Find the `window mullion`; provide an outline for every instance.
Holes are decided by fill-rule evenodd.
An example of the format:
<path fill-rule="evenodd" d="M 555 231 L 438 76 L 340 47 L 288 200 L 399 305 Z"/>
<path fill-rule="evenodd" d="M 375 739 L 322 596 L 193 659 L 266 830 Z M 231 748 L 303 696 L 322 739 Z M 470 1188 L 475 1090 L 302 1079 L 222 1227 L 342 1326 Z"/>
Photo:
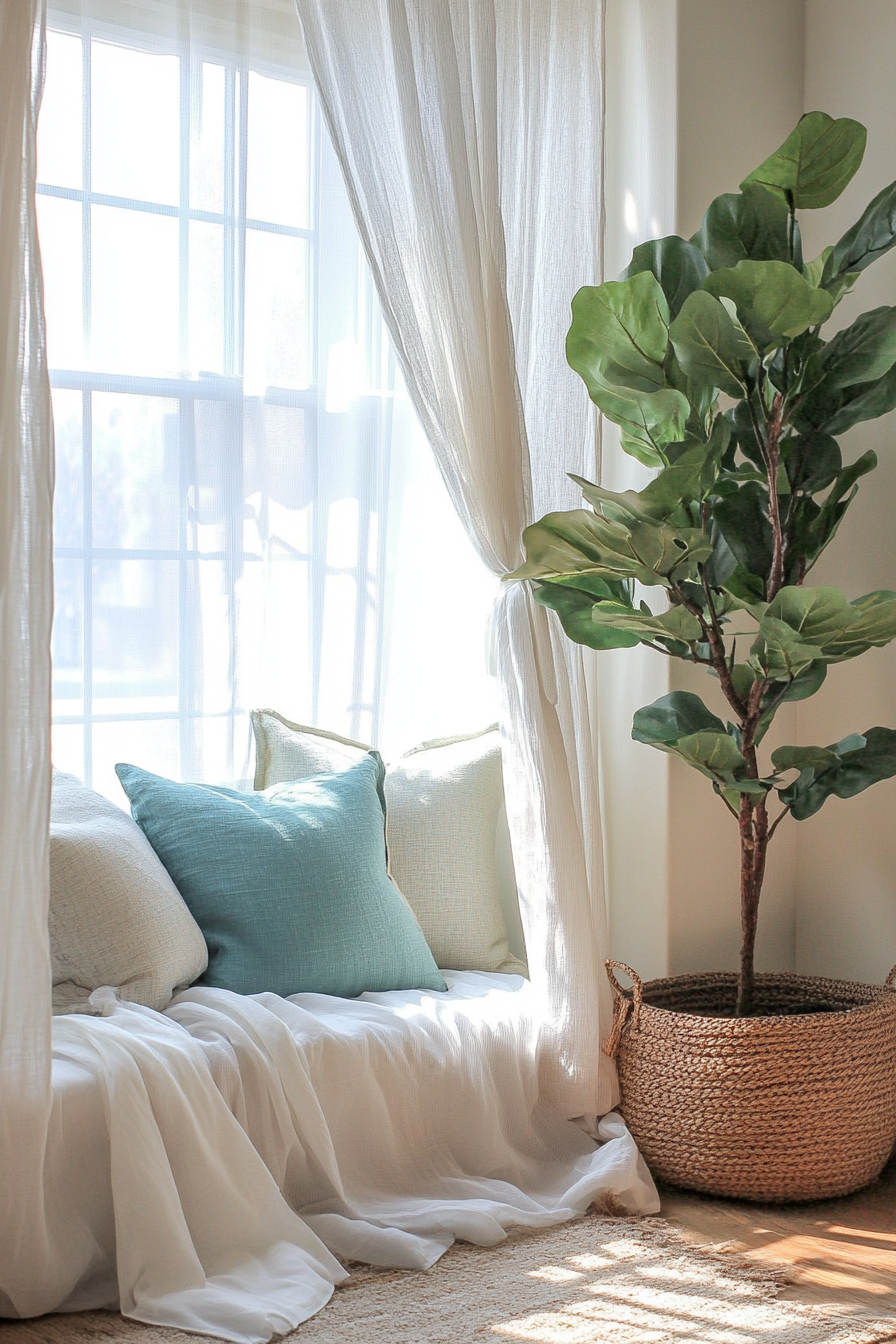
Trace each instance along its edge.
<path fill-rule="evenodd" d="M 92 395 L 86 389 L 82 396 L 82 496 L 83 500 L 82 641 L 82 691 L 84 783 L 90 788 L 93 778 L 93 663 L 94 641 L 93 618 L 93 445 Z M 82 23 L 82 189 L 84 193 L 82 205 L 82 338 L 85 364 L 90 365 L 92 338 L 92 213 L 89 197 L 92 187 L 92 39 L 89 25 Z"/>
<path fill-rule="evenodd" d="M 93 773 L 93 582 L 93 441 L 92 394 L 88 389 L 82 393 L 82 440 L 83 550 L 82 691 L 84 784 L 91 788 Z"/>
<path fill-rule="evenodd" d="M 189 51 L 185 49 L 180 56 L 180 153 L 179 198 L 179 357 L 181 376 L 185 376 L 189 368 L 189 227 L 190 153 L 191 69 Z"/>
<path fill-rule="evenodd" d="M 234 372 L 241 379 L 244 375 L 245 316 L 247 175 L 248 145 L 248 107 L 249 77 L 247 69 L 241 69 L 237 78 L 237 87 L 239 94 L 238 115 L 236 121 L 238 139 L 235 148 L 236 170 L 236 234 L 234 292 L 234 349 L 236 365 Z"/>

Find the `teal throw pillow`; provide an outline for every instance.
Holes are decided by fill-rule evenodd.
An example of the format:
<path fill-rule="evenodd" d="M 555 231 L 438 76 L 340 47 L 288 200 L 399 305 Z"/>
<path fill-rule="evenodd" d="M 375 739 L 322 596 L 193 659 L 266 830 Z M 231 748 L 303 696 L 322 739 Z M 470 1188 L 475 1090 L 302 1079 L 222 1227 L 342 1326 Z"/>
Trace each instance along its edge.
<path fill-rule="evenodd" d="M 387 875 L 384 833 L 383 763 L 371 752 L 349 769 L 273 786 L 259 793 L 243 793 L 223 787 L 169 781 L 126 763 L 115 767 L 136 819 L 189 907 L 208 944 L 208 968 L 198 983 L 248 994 L 270 991 L 285 996 L 307 991 L 352 998 L 365 991 L 423 988 L 441 991 L 447 989 L 413 913 Z"/>

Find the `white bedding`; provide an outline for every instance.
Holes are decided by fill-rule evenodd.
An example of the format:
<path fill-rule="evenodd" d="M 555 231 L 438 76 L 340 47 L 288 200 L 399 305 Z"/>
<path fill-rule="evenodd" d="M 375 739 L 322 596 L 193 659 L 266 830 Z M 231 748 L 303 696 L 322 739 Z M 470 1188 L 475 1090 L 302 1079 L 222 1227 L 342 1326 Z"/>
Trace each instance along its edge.
<path fill-rule="evenodd" d="M 631 1212 L 654 1213 L 659 1205 L 651 1179 L 618 1115 L 603 1119 L 598 1144 L 537 1099 L 538 1012 L 530 985 L 518 976 L 448 972 L 449 993 L 394 992 L 344 1000 L 316 995 L 242 997 L 222 990 L 195 988 L 178 995 L 164 1014 L 118 1002 L 109 990 L 92 996 L 105 1016 L 54 1019 L 54 1115 L 47 1169 L 59 1216 L 52 1282 L 28 1312 L 115 1305 L 134 1318 L 255 1344 L 294 1326 L 324 1306 L 344 1271 L 334 1256 L 405 1267 L 429 1267 L 457 1237 L 484 1245 L 496 1243 L 513 1225 L 544 1226 L 574 1217 L 607 1191 Z"/>

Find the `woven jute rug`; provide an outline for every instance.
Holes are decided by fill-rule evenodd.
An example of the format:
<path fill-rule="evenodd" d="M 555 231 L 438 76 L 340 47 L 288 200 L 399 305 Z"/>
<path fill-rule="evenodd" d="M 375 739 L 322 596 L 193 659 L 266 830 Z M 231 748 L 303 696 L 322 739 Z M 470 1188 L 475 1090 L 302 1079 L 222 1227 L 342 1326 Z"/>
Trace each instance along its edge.
<path fill-rule="evenodd" d="M 494 1344 L 536 1340 L 541 1344 L 804 1344 L 873 1344 L 896 1339 L 896 1316 L 870 1319 L 831 1307 L 776 1300 L 787 1275 L 725 1250 L 725 1246 L 695 1247 L 661 1219 L 627 1219 L 591 1215 L 548 1232 L 515 1235 L 494 1249 L 456 1245 L 428 1272 L 372 1271 L 359 1265 L 322 1312 L 283 1338 L 293 1344 Z M 141 1325 L 111 1313 L 89 1312 L 0 1325 L 1 1344 L 197 1344 L 197 1337 L 177 1330 Z"/>

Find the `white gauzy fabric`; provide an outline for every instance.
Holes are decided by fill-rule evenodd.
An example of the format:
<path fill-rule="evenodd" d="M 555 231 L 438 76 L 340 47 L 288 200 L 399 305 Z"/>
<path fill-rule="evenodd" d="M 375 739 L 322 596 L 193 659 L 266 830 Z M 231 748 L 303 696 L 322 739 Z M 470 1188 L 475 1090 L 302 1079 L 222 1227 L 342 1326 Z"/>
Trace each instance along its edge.
<path fill-rule="evenodd" d="M 44 1272 L 61 1284 L 42 1216 L 44 1147 L 51 1106 L 50 1037 L 51 972 L 48 942 L 50 761 L 49 740 L 50 640 L 52 609 L 51 542 L 52 442 L 34 202 L 36 120 L 41 91 L 43 56 L 41 0 L 20 0 L 0 6 L 0 652 L 0 1060 L 0 1286 L 27 1306 L 33 1300 L 34 1278 Z"/>
<path fill-rule="evenodd" d="M 54 762 L 119 804 L 123 799 L 113 765 L 124 757 L 164 777 L 208 782 L 248 774 L 248 705 L 266 703 L 394 753 L 427 736 L 446 735 L 497 717 L 496 683 L 487 671 L 483 635 L 497 586 L 464 535 L 402 384 L 360 247 L 341 175 L 321 122 L 293 0 L 49 0 L 46 95 L 41 115 L 38 200 L 57 431 L 55 704 Z M 424 572 L 417 561 L 423 545 L 434 559 Z"/>
<path fill-rule="evenodd" d="M 102 1096 L 108 1136 L 108 1167 L 95 1173 L 99 1182 L 107 1181 L 114 1224 L 118 1302 L 123 1313 L 138 1320 L 223 1337 L 237 1344 L 259 1344 L 292 1328 L 322 1308 L 345 1272 L 312 1230 L 288 1208 L 270 1174 L 218 1089 L 203 1046 L 155 1011 L 133 1004 L 122 1005 L 108 988 L 94 992 L 93 1005 L 108 1015 L 100 1021 L 70 1015 L 54 1022 L 54 1048 L 58 1058 L 91 1074 Z M 65 1178 L 60 1170 L 56 1198 L 65 1199 Z M 87 1305 L 82 1288 L 76 1305 Z"/>
<path fill-rule="evenodd" d="M 570 298 L 582 284 L 601 281 L 602 0 L 446 0 L 437 6 L 406 0 L 296 0 L 311 64 L 405 379 L 455 504 L 483 560 L 499 573 L 521 562 L 521 530 L 543 512 L 577 505 L 578 495 L 564 473 L 595 474 L 595 416 L 581 385 L 564 362 Z M 547 1014 L 541 1078 L 549 1096 L 569 1117 L 607 1112 L 618 1096 L 614 1069 L 597 1047 L 609 1024 L 610 996 L 601 962 L 607 950 L 598 790 L 582 650 L 567 643 L 549 614 L 520 588 L 505 592 L 496 619 L 497 662 L 502 686 L 506 794 L 530 969 Z"/>
<path fill-rule="evenodd" d="M 321 995 L 244 996 L 205 987 L 183 991 L 162 1015 L 98 989 L 92 997 L 101 1019 L 70 1016 L 54 1021 L 55 1103 L 47 1150 L 56 1208 L 67 1223 L 68 1292 L 41 1309 L 116 1306 L 135 1319 L 255 1344 L 289 1328 L 323 1307 L 344 1272 L 332 1254 L 384 1266 L 427 1269 L 458 1236 L 484 1246 L 500 1242 L 510 1227 L 543 1227 L 572 1218 L 608 1194 L 633 1214 L 658 1211 L 656 1191 L 630 1135 L 617 1115 L 603 1118 L 597 1144 L 540 1098 L 537 1062 L 539 1005 L 528 983 L 516 975 L 448 972 L 448 994 L 399 991 L 346 1000 Z"/>
<path fill-rule="evenodd" d="M 652 1181 L 627 1129 L 615 1114 L 603 1122 L 598 1145 L 545 1101 L 537 1080 L 541 1006 L 530 984 L 521 977 L 496 973 L 448 971 L 448 995 L 415 990 L 363 994 L 355 1001 L 313 994 L 243 996 L 198 986 L 179 994 L 165 1013 L 210 1046 L 233 1048 L 239 1071 L 239 1087 L 229 1101 L 289 1201 L 335 1253 L 377 1264 L 427 1267 L 457 1236 L 486 1246 L 502 1239 L 510 1226 L 543 1227 L 575 1216 L 602 1194 L 612 1194 L 630 1213 L 653 1213 L 660 1207 Z"/>

